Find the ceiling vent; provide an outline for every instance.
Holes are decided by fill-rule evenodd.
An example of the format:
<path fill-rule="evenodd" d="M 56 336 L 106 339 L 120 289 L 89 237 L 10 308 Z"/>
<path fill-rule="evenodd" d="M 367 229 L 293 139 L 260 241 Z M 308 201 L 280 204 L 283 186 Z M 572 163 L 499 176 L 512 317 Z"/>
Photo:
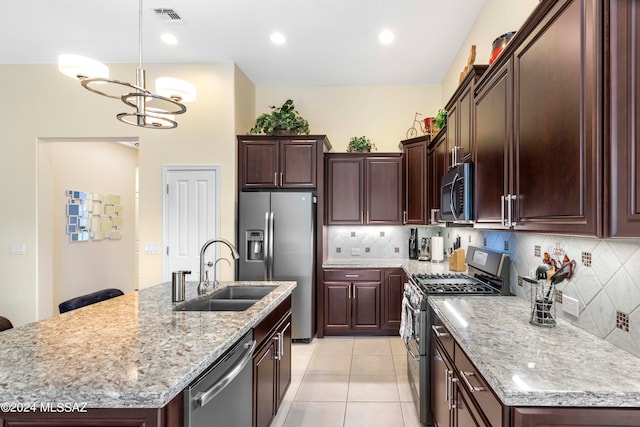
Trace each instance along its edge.
<path fill-rule="evenodd" d="M 157 8 L 153 9 L 157 16 L 159 16 L 162 20 L 162 21 L 166 23 L 181 24 L 185 22 L 182 18 L 174 9 L 168 8 Z"/>

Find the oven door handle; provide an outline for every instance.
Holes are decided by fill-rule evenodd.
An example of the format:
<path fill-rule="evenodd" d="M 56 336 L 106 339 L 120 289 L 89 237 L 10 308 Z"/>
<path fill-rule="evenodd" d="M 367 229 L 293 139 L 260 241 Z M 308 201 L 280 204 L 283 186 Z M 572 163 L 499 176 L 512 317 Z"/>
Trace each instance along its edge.
<path fill-rule="evenodd" d="M 404 339 L 402 340 L 405 346 L 407 351 L 411 357 L 414 361 L 419 361 L 420 358 L 419 355 L 414 354 L 408 344 L 408 340 Z"/>

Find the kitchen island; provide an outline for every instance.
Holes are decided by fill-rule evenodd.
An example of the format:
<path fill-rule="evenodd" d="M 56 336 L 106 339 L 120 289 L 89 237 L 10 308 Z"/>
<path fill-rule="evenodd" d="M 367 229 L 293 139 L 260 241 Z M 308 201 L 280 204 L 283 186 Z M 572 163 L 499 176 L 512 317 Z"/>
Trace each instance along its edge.
<path fill-rule="evenodd" d="M 44 320 L 0 333 L 0 419 L 12 417 L 18 412 L 32 412 L 43 407 L 51 412 L 73 412 L 97 411 L 103 413 L 100 408 L 118 408 L 122 411 L 163 408 L 179 398 L 182 391 L 245 334 L 265 318 L 288 297 L 296 286 L 296 282 L 223 282 L 216 290 L 232 285 L 278 285 L 275 289 L 245 311 L 235 312 L 215 312 L 173 311 L 179 303 L 173 303 L 171 297 L 171 283 L 165 283 Z M 196 282 L 188 282 L 185 301 L 196 298 Z"/>

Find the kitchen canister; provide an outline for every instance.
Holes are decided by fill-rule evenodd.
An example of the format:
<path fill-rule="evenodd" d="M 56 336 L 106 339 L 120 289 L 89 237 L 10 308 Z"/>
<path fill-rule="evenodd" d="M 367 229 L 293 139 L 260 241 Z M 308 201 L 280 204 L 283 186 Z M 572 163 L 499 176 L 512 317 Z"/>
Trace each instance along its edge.
<path fill-rule="evenodd" d="M 185 291 L 186 275 L 191 274 L 191 271 L 177 271 L 172 273 L 172 302 L 179 302 L 184 301 L 185 297 Z"/>
<path fill-rule="evenodd" d="M 444 262 L 444 238 L 441 236 L 435 236 L 431 238 L 431 262 Z"/>

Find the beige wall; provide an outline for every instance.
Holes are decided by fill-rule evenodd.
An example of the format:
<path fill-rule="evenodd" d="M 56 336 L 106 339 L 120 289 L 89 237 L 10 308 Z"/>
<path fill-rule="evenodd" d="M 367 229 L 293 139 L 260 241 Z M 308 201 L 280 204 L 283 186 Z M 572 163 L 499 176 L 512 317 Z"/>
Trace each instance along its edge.
<path fill-rule="evenodd" d="M 70 298 L 106 288 L 119 288 L 125 293 L 135 290 L 135 187 L 138 150 L 120 144 L 102 141 L 59 142 L 42 142 L 42 144 L 51 144 L 52 161 L 51 174 L 39 173 L 39 180 L 52 180 L 53 252 L 53 313 L 57 312 L 57 304 Z M 65 227 L 67 220 L 65 207 L 70 199 L 66 194 L 67 189 L 91 193 L 115 194 L 120 196 L 124 219 L 121 239 L 80 242 L 70 242 Z M 50 196 L 39 192 L 39 199 Z"/>
<path fill-rule="evenodd" d="M 398 143 L 405 138 L 407 130 L 411 127 L 415 112 L 419 112 L 425 115 L 434 115 L 438 108 L 442 96 L 439 86 L 357 86 L 353 87 L 256 87 L 256 115 L 269 111 L 268 105 L 280 105 L 289 98 L 293 99 L 300 114 L 309 121 L 311 134 L 327 134 L 335 152 L 344 152 L 351 137 L 365 135 L 372 141 L 380 152 L 399 152 Z M 250 128 L 245 128 L 242 133 L 247 133 Z"/>
<path fill-rule="evenodd" d="M 1 141 L 3 154 L 0 158 L 0 178 L 4 184 L 0 188 L 0 264 L 3 274 L 0 284 L 0 313 L 17 325 L 47 317 L 52 306 L 51 267 L 49 262 L 53 243 L 43 237 L 38 249 L 38 235 L 45 236 L 52 231 L 51 214 L 52 204 L 50 200 L 38 201 L 38 185 L 45 188 L 49 183 L 37 181 L 38 161 L 47 165 L 48 158 L 38 159 L 38 140 L 109 138 L 139 139 L 140 145 L 140 217 L 139 236 L 141 245 L 147 242 L 162 243 L 162 164 L 212 164 L 221 166 L 221 235 L 234 241 L 235 209 L 235 165 L 234 64 L 147 64 L 148 82 L 161 75 L 169 75 L 186 79 L 196 84 L 199 99 L 188 105 L 188 113 L 178 118 L 179 128 L 172 130 L 142 129 L 116 121 L 115 114 L 126 110 L 121 102 L 96 95 L 85 90 L 76 82 L 58 72 L 56 65 L 0 65 L 2 93 L 9 101 L 0 106 Z M 159 283 L 162 278 L 162 255 L 139 255 L 140 288 Z M 131 81 L 135 78 L 135 65 L 117 64 L 110 67 L 113 78 Z M 25 243 L 26 255 L 9 255 L 9 246 L 15 243 Z M 38 278 L 38 266 L 43 276 Z"/>
<path fill-rule="evenodd" d="M 518 30 L 534 9 L 539 4 L 539 0 L 519 0 L 515 1 L 493 0 L 486 0 L 480 14 L 468 34 L 442 83 L 442 107 L 446 104 L 458 86 L 460 73 L 466 65 L 469 51 L 472 45 L 476 45 L 476 57 L 475 64 L 488 64 L 492 49 L 492 44 L 495 39 L 506 32 Z"/>

